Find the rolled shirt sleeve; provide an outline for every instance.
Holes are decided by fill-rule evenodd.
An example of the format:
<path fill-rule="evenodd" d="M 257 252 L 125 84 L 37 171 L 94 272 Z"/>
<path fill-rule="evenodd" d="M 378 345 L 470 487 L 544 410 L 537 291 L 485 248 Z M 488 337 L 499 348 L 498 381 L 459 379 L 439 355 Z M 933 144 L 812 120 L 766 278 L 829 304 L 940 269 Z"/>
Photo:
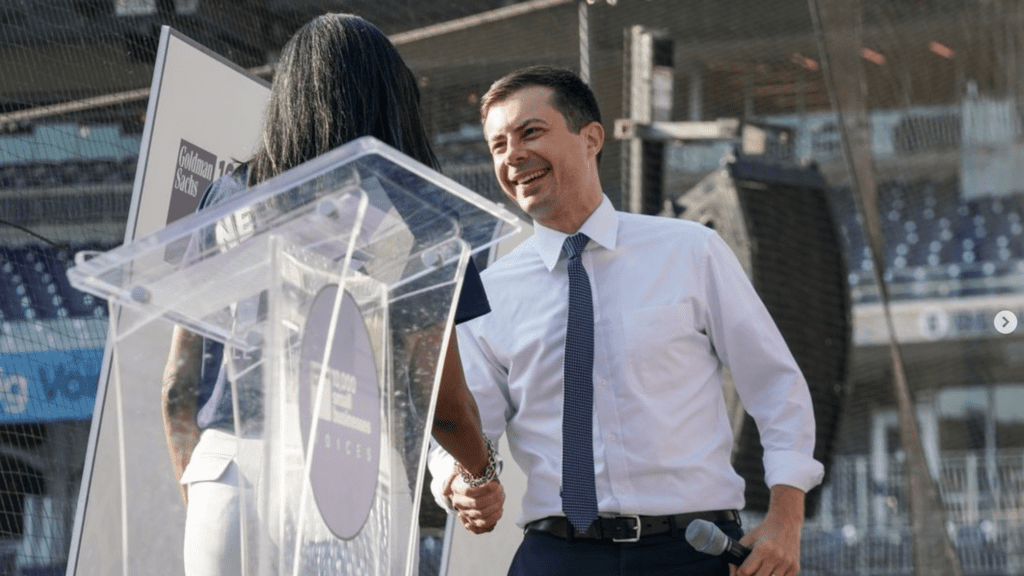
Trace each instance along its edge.
<path fill-rule="evenodd" d="M 769 487 L 780 484 L 796 487 L 806 492 L 820 483 L 824 473 L 824 466 L 814 458 L 815 428 L 812 401 L 806 381 L 776 325 L 732 251 L 717 234 L 708 235 L 708 247 L 703 281 L 706 292 L 707 314 L 706 322 L 718 357 L 730 368 L 740 399 L 757 424 L 764 450 L 765 481 Z"/>

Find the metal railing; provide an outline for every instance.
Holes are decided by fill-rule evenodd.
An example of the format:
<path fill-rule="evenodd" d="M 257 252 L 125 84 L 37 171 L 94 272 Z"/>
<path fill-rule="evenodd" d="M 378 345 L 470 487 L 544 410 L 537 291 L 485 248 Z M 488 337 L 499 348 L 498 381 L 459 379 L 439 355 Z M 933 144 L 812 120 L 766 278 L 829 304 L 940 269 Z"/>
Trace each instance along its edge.
<path fill-rule="evenodd" d="M 913 574 L 913 544 L 906 499 L 905 460 L 898 455 L 889 457 L 881 470 L 875 469 L 869 455 L 836 456 L 822 491 L 819 513 L 804 526 L 802 551 L 802 574 L 809 576 L 883 576 Z M 934 465 L 945 512 L 948 533 L 955 547 L 965 575 L 976 576 L 1024 574 L 1024 449 L 1004 449 L 990 452 L 945 452 Z"/>

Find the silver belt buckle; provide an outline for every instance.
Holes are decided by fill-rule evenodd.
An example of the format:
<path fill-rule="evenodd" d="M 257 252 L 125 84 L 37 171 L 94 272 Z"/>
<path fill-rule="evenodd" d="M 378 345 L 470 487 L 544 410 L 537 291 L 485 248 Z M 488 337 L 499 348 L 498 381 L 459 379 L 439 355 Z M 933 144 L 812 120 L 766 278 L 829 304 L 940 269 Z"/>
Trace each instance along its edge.
<path fill-rule="evenodd" d="M 639 541 L 641 534 L 641 523 L 639 515 L 627 515 L 625 516 L 620 516 L 620 518 L 632 518 L 635 522 L 635 533 L 632 537 L 619 539 L 613 537 L 612 541 L 618 543 L 624 543 L 635 542 Z"/>

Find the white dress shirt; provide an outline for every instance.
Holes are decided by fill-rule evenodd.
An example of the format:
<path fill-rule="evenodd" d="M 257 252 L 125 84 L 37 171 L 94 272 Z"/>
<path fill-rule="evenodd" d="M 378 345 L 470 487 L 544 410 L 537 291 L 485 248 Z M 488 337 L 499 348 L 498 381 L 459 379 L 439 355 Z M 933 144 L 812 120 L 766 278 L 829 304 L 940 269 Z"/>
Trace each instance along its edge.
<path fill-rule="evenodd" d="M 744 482 L 730 464 L 733 436 L 721 386 L 721 365 L 729 365 L 741 400 L 761 431 L 767 485 L 786 484 L 806 491 L 820 483 L 824 467 L 812 457 L 815 438 L 814 420 L 808 387 L 782 337 L 729 246 L 712 230 L 688 221 L 616 212 L 607 197 L 579 230 L 592 239 L 582 256 L 593 294 L 595 334 L 593 438 L 598 505 L 601 513 L 657 515 L 744 507 Z M 484 433 L 495 441 L 506 431 L 513 457 L 529 478 L 517 525 L 547 516 L 563 515 L 560 494 L 562 441 L 563 357 L 568 299 L 568 281 L 562 245 L 567 235 L 536 224 L 533 236 L 482 273 L 492 312 L 459 326 L 458 338 L 466 379 L 479 407 Z M 436 448 L 430 464 L 433 475 L 449 477 L 452 458 Z"/>

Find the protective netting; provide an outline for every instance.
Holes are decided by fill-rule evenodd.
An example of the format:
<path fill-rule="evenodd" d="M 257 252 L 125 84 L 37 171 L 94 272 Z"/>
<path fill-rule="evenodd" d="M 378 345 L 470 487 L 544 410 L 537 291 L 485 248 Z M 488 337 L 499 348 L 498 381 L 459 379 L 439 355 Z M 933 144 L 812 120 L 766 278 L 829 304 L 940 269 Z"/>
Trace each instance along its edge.
<path fill-rule="evenodd" d="M 96 390 L 106 325 L 106 306 L 69 288 L 63 274 L 74 252 L 122 243 L 160 24 L 169 24 L 217 53 L 264 75 L 289 34 L 316 13 L 341 10 L 359 13 L 389 33 L 420 80 L 424 112 L 445 173 L 491 199 L 501 200 L 479 124 L 478 100 L 493 80 L 520 65 L 551 64 L 582 71 L 601 101 L 607 138 L 601 167 L 604 190 L 618 207 L 699 220 L 717 227 L 745 261 L 811 383 L 819 425 L 818 456 L 829 465 L 824 486 L 811 497 L 802 553 L 803 574 L 906 574 L 932 565 L 913 550 L 924 540 L 946 539 L 966 574 L 1014 574 L 1024 571 L 1024 331 L 998 333 L 1005 310 L 1024 323 L 1024 158 L 1020 125 L 1024 88 L 1024 3 L 1020 0 L 782 0 L 772 3 L 656 0 L 495 2 L 208 0 L 21 0 L 0 6 L 0 424 L 0 573 L 60 568 L 66 560 L 91 411 L 81 407 Z M 617 140 L 616 119 L 630 119 L 635 129 L 653 121 L 740 121 L 736 130 L 701 136 Z M 736 467 L 747 477 L 751 521 L 766 504 L 755 429 L 738 415 Z M 436 508 L 423 513 L 424 534 L 437 534 L 444 516 Z M 917 445 L 901 434 L 901 411 L 916 415 Z M 939 520 L 926 532 L 913 520 L 923 509 Z"/>

